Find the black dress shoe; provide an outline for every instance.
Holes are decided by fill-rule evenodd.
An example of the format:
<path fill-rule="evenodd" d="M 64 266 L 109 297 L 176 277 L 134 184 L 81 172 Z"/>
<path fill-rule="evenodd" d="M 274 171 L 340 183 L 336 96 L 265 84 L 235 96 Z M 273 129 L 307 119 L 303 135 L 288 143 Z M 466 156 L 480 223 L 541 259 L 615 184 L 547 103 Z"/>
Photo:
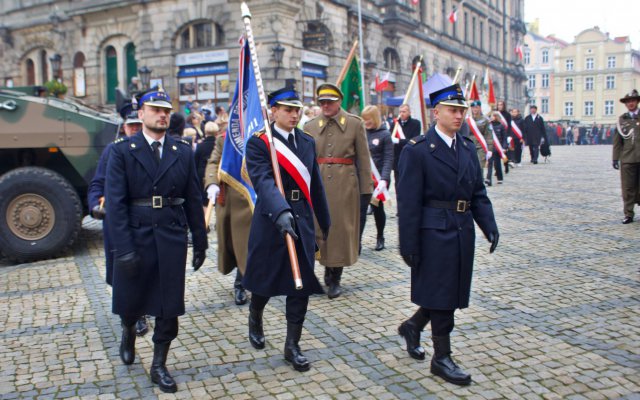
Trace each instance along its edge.
<path fill-rule="evenodd" d="M 146 316 L 142 315 L 138 320 L 135 325 L 136 333 L 137 336 L 144 336 L 148 331 L 148 324 L 146 318 Z"/>
<path fill-rule="evenodd" d="M 634 217 L 626 217 L 622 220 L 622 224 L 628 224 L 632 223 L 634 219 L 632 218 Z"/>
<path fill-rule="evenodd" d="M 434 354 L 431 363 L 430 370 L 433 374 L 442 378 L 446 381 L 458 385 L 469 385 L 471 382 L 471 375 L 467 373 L 454 363 L 451 357 L 450 339 L 449 336 L 432 336 L 432 339 L 434 347 Z"/>
<path fill-rule="evenodd" d="M 246 290 L 242 287 L 235 287 L 234 290 L 234 300 L 236 305 L 242 305 L 246 304 L 247 300 Z"/>
<path fill-rule="evenodd" d="M 384 237 L 379 237 L 378 236 L 377 241 L 375 248 L 375 251 L 380 251 L 384 249 L 385 247 L 385 241 Z"/>
<path fill-rule="evenodd" d="M 252 346 L 256 349 L 263 349 L 265 346 L 265 340 L 263 328 L 263 310 L 255 310 L 250 305 L 249 310 L 248 324 L 249 328 L 249 340 Z"/>
<path fill-rule="evenodd" d="M 398 329 L 398 333 L 405 339 L 406 343 L 406 349 L 409 355 L 413 358 L 419 360 L 425 360 L 425 352 L 424 348 L 420 344 L 420 330 L 416 327 L 409 321 L 405 321 L 400 325 Z"/>
<path fill-rule="evenodd" d="M 135 331 L 135 324 L 129 327 L 122 325 L 122 335 L 121 342 L 119 350 L 119 354 L 122 361 L 125 365 L 130 365 L 134 362 L 135 358 L 135 342 L 136 338 Z"/>

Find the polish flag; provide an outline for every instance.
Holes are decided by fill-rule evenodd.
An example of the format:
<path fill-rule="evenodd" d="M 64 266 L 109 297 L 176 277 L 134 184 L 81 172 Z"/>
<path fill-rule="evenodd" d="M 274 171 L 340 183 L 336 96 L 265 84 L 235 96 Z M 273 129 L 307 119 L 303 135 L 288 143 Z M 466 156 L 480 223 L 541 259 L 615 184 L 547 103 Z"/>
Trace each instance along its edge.
<path fill-rule="evenodd" d="M 522 46 L 519 42 L 514 49 L 516 55 L 518 56 L 519 60 L 523 60 L 523 51 Z"/>
<path fill-rule="evenodd" d="M 375 90 L 377 92 L 381 92 L 385 90 L 389 85 L 390 71 L 389 70 L 381 81 L 378 73 L 376 73 Z"/>
<path fill-rule="evenodd" d="M 480 100 L 480 98 L 476 84 L 474 79 L 471 85 L 471 87 L 468 94 L 468 99 L 471 100 Z"/>
<path fill-rule="evenodd" d="M 448 17 L 450 23 L 454 24 L 457 20 L 457 7 L 454 6 L 453 10 L 451 12 Z"/>

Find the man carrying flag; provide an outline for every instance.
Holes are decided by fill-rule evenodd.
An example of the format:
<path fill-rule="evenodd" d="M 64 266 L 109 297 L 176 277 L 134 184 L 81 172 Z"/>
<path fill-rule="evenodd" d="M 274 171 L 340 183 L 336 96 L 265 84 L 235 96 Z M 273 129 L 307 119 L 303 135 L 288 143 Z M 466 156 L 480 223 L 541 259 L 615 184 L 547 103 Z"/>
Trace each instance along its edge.
<path fill-rule="evenodd" d="M 325 239 L 329 233 L 330 221 L 329 210 L 316 157 L 316 148 L 313 138 L 296 128 L 302 106 L 297 94 L 292 89 L 284 88 L 270 94 L 268 99 L 274 122 L 271 127 L 284 196 L 276 186 L 268 136 L 261 132 L 254 135 L 247 141 L 246 156 L 247 170 L 257 196 L 253 218 L 251 223 L 246 273 L 242 283 L 252 292 L 249 320 L 249 341 L 255 349 L 262 349 L 265 345 L 262 315 L 265 307 L 272 296 L 286 296 L 286 311 L 287 331 L 284 349 L 284 358 L 298 371 L 308 371 L 311 365 L 302 353 L 299 344 L 310 295 L 324 292 L 314 273 L 316 243 L 314 227 L 314 215 L 318 222 L 318 229 Z M 296 289 L 284 235 L 289 234 L 294 241 L 303 289 Z"/>
<path fill-rule="evenodd" d="M 355 264 L 358 260 L 360 219 L 360 203 L 369 204 L 372 195 L 373 187 L 370 163 L 370 156 L 364 124 L 361 118 L 346 112 L 340 105 L 344 97 L 342 91 L 333 84 L 326 83 L 319 86 L 316 91 L 318 101 L 322 109 L 322 115 L 308 122 L 305 126 L 304 130 L 315 138 L 318 161 L 328 200 L 332 224 L 331 234 L 327 238 L 323 238 L 320 229 L 316 229 L 316 236 L 320 249 L 320 264 L 325 266 L 324 282 L 328 287 L 328 297 L 332 299 L 341 295 L 340 285 L 343 267 Z"/>
<path fill-rule="evenodd" d="M 475 100 L 470 103 L 472 113 L 465 118 L 471 134 L 469 138 L 475 143 L 477 156 L 480 164 L 481 171 L 483 171 L 483 166 L 492 158 L 493 138 L 490 126 L 490 121 L 482 113 L 480 100 Z"/>

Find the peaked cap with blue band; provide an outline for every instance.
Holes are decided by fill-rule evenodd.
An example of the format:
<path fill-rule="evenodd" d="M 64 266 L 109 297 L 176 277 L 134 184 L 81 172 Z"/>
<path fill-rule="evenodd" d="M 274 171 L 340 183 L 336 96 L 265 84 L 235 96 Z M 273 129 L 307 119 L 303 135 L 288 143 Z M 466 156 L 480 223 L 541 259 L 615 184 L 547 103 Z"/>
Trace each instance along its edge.
<path fill-rule="evenodd" d="M 140 106 L 145 105 L 173 109 L 172 104 L 169 95 L 160 88 L 155 88 L 142 94 L 139 99 L 138 102 Z"/>
<path fill-rule="evenodd" d="M 273 92 L 269 94 L 268 98 L 268 102 L 270 107 L 275 107 L 279 105 L 289 106 L 294 107 L 303 107 L 297 93 L 293 89 L 289 88 L 283 88 Z"/>
<path fill-rule="evenodd" d="M 429 95 L 432 108 L 439 104 L 457 107 L 467 108 L 468 106 L 461 88 L 458 83 L 433 92 Z"/>

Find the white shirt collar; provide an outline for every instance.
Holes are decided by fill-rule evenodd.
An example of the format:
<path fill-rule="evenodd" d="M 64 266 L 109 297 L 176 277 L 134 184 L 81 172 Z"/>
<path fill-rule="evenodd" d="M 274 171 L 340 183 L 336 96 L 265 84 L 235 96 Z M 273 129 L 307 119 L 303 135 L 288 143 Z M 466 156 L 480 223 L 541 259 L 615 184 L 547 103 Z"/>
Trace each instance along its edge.
<path fill-rule="evenodd" d="M 453 142 L 453 138 L 440 131 L 437 126 L 437 123 L 435 126 L 435 130 L 438 135 L 443 139 L 450 149 Z M 455 138 L 455 133 L 454 136 Z"/>
<path fill-rule="evenodd" d="M 274 125 L 274 130 L 287 141 L 288 141 L 288 139 L 289 135 L 294 134 L 294 130 L 293 130 L 290 132 L 288 132 L 280 128 L 275 124 Z M 294 136 L 294 141 L 295 139 L 295 134 Z"/>
<path fill-rule="evenodd" d="M 160 139 L 157 140 L 152 138 L 146 134 L 142 131 L 144 137 L 150 146 L 151 146 L 152 143 L 156 141 L 160 142 L 161 146 L 161 148 L 164 146 L 165 136 L 164 134 Z"/>

